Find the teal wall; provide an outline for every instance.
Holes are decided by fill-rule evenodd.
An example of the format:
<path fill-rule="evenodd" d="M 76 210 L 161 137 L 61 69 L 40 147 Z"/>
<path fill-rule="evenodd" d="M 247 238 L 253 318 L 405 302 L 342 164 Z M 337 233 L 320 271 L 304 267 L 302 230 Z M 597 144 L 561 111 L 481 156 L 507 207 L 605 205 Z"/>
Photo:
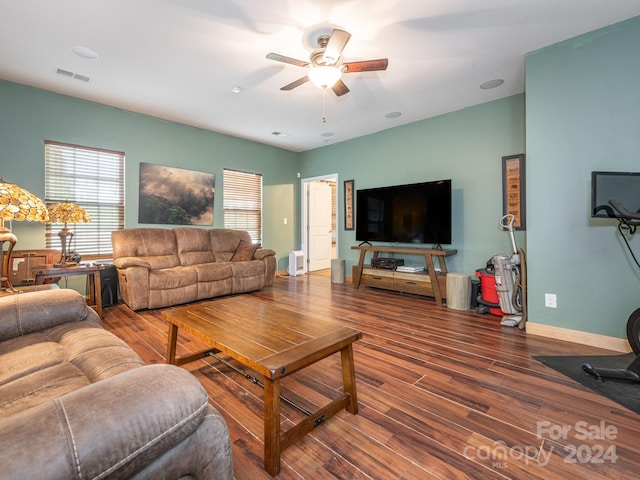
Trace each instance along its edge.
<path fill-rule="evenodd" d="M 616 230 L 616 221 L 590 219 L 590 172 L 596 170 L 640 172 L 640 16 L 529 54 L 526 60 L 526 78 L 527 172 L 529 229 L 527 235 L 530 282 L 529 287 L 531 321 L 624 338 L 626 319 L 640 304 L 640 276 Z M 557 293 L 557 309 L 544 308 L 544 292 Z M 632 238 L 631 244 L 640 255 L 640 238 Z"/>
<path fill-rule="evenodd" d="M 338 172 L 340 184 L 338 202 L 342 216 L 343 196 L 342 181 L 354 179 L 356 189 L 448 179 L 452 179 L 452 244 L 443 246 L 459 250 L 456 255 L 446 259 L 449 271 L 475 274 L 475 270 L 483 267 L 492 255 L 504 251 L 511 252 L 509 236 L 497 225 L 502 215 L 502 156 L 525 153 L 524 95 L 517 95 L 470 108 L 310 151 L 301 154 L 303 177 L 312 177 Z M 339 257 L 345 258 L 348 269 L 358 261 L 358 253 L 350 249 L 357 244 L 354 231 L 344 231 L 344 222 L 340 220 L 339 245 Z M 517 232 L 518 246 L 525 247 L 524 232 Z"/>
<path fill-rule="evenodd" d="M 264 211 L 288 215 L 290 222 L 286 225 L 273 221 L 268 212 L 264 222 L 263 244 L 277 251 L 279 268 L 286 268 L 289 253 L 294 247 L 291 231 L 296 225 L 293 206 L 299 195 L 296 191 L 299 184 L 296 177 L 298 157 L 295 153 L 245 140 L 57 94 L 0 80 L 0 144 L 4 153 L 0 165 L 0 173 L 6 180 L 20 185 L 39 196 L 44 197 L 44 139 L 121 151 L 126 153 L 125 183 L 126 227 L 138 227 L 138 198 L 139 164 L 143 162 L 214 173 L 216 177 L 216 192 L 214 206 L 214 227 L 223 227 L 222 176 L 225 167 L 263 174 L 264 198 Z M 13 228 L 19 240 L 17 248 L 42 248 L 44 244 L 44 225 L 28 222 L 14 222 Z"/>

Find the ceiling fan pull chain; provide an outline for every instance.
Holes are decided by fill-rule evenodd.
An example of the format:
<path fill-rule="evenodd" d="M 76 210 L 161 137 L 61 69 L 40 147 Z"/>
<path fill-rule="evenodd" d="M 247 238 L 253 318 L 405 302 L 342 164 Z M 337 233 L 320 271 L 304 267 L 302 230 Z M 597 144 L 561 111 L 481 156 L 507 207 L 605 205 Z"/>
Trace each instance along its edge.
<path fill-rule="evenodd" d="M 326 123 L 326 87 L 325 87 L 321 89 L 323 93 L 322 96 L 322 119 L 323 123 Z"/>

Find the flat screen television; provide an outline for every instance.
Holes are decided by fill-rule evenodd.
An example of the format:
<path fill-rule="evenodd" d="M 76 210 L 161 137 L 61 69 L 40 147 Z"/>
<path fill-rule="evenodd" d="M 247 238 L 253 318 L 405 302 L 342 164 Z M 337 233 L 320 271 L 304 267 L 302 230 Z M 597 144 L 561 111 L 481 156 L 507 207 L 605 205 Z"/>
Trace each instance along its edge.
<path fill-rule="evenodd" d="M 640 173 L 626 172 L 614 172 L 594 171 L 592 174 L 591 217 L 617 218 L 620 215 L 609 205 L 609 200 L 616 199 L 628 210 L 632 212 L 640 212 Z"/>
<path fill-rule="evenodd" d="M 364 242 L 387 242 L 433 244 L 450 244 L 452 240 L 451 229 L 451 180 L 436 181 L 357 190 L 356 197 L 356 240 Z"/>

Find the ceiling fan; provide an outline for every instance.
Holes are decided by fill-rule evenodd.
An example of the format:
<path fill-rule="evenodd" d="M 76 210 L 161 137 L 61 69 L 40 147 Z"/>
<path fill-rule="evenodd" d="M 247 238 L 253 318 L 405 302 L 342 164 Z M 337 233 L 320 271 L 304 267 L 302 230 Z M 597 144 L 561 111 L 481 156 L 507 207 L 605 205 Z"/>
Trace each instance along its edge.
<path fill-rule="evenodd" d="M 351 36 L 348 32 L 338 29 L 333 29 L 331 35 L 320 35 L 317 40 L 318 48 L 311 52 L 309 61 L 304 61 L 274 53 L 267 54 L 266 58 L 310 69 L 308 74 L 280 88 L 286 91 L 291 90 L 309 81 L 322 89 L 331 88 L 337 96 L 341 96 L 351 91 L 341 79 L 342 73 L 348 73 L 385 70 L 389 64 L 387 58 L 373 60 L 339 63 L 342 52 Z"/>

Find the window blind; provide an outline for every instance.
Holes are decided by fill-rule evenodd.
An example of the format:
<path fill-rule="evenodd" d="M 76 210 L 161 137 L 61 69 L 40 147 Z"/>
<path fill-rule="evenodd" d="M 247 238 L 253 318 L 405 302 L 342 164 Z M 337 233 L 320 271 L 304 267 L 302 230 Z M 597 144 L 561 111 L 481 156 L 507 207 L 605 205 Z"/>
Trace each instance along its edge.
<path fill-rule="evenodd" d="M 112 255 L 111 232 L 124 228 L 124 171 L 125 153 L 50 141 L 45 141 L 45 201 L 48 207 L 61 202 L 75 203 L 86 210 L 93 220 L 89 223 L 68 224 L 74 234 L 70 249 L 83 256 L 92 256 L 107 257 Z M 45 233 L 46 247 L 60 249 L 60 241 L 57 234 L 63 225 L 47 224 Z"/>
<path fill-rule="evenodd" d="M 253 243 L 262 243 L 262 174 L 244 172 L 228 169 L 223 169 L 223 196 L 224 224 L 225 228 L 244 230 L 248 232 Z"/>

